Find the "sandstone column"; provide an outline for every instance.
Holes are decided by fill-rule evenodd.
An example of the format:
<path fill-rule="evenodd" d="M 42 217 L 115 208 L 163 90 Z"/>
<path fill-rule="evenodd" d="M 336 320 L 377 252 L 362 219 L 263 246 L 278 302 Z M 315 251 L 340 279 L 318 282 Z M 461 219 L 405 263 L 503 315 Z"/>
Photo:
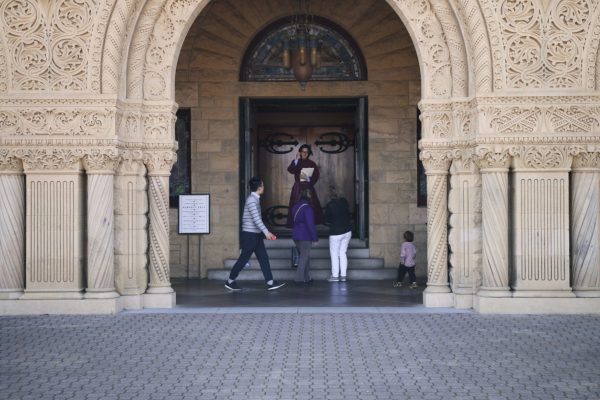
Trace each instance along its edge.
<path fill-rule="evenodd" d="M 1 150 L 0 155 L 0 299 L 18 299 L 23 294 L 25 278 L 25 193 L 24 178 L 21 161 L 6 150 Z"/>
<path fill-rule="evenodd" d="M 448 197 L 448 207 L 450 214 L 450 226 L 448 240 L 451 252 L 450 256 L 451 274 L 451 287 L 454 294 L 454 306 L 458 308 L 473 308 L 473 297 L 480 285 L 481 245 L 481 205 L 480 201 L 481 181 L 470 149 L 454 151 L 454 158 L 450 170 L 450 191 Z"/>
<path fill-rule="evenodd" d="M 510 163 L 510 157 L 507 150 L 495 150 L 480 148 L 478 152 L 478 160 L 482 181 L 482 265 L 482 285 L 478 292 L 478 296 L 489 297 L 511 297 L 509 282 L 509 186 L 508 175 Z"/>
<path fill-rule="evenodd" d="M 572 179 L 572 192 L 571 203 L 572 207 L 571 244 L 573 258 L 572 263 L 573 289 L 577 297 L 600 297 L 600 167 L 600 153 L 583 152 L 573 159 Z"/>
<path fill-rule="evenodd" d="M 454 305 L 448 282 L 448 234 L 448 186 L 447 181 L 450 162 L 449 152 L 445 150 L 428 150 L 421 151 L 421 157 L 427 174 L 428 211 L 427 233 L 428 261 L 428 283 L 423 296 L 425 307 L 446 307 Z"/>
<path fill-rule="evenodd" d="M 85 255 L 84 244 L 84 191 L 81 169 L 81 160 L 84 150 L 68 148 L 55 148 L 43 149 L 35 148 L 24 151 L 23 160 L 26 177 L 26 284 L 25 293 L 20 299 L 79 299 L 83 297 L 84 279 L 83 263 Z"/>
<path fill-rule="evenodd" d="M 113 298 L 119 296 L 115 290 L 114 277 L 114 174 L 117 159 L 116 150 L 112 152 L 102 152 L 94 151 L 83 159 L 87 175 L 87 281 L 88 281 L 85 298 Z"/>
<path fill-rule="evenodd" d="M 149 266 L 150 276 L 149 287 L 146 293 L 152 295 L 158 295 L 162 294 L 175 295 L 171 287 L 170 278 L 169 251 L 169 177 L 171 168 L 176 159 L 176 153 L 170 151 L 156 151 L 144 153 L 144 161 L 148 170 L 149 224 Z"/>
<path fill-rule="evenodd" d="M 513 259 L 515 272 L 512 281 L 514 290 L 513 297 L 574 297 L 570 285 L 569 263 L 570 259 L 569 248 L 569 175 L 571 159 L 564 146 L 547 146 L 537 145 L 514 148 L 514 214 L 515 220 L 513 234 L 514 250 Z"/>
<path fill-rule="evenodd" d="M 147 216 L 148 210 L 147 187 L 145 176 L 146 170 L 142 161 L 142 150 L 122 150 L 120 154 L 120 161 L 115 178 L 115 252 L 116 286 L 126 308 L 142 308 L 141 295 L 146 291 L 148 279 L 147 262 Z"/>

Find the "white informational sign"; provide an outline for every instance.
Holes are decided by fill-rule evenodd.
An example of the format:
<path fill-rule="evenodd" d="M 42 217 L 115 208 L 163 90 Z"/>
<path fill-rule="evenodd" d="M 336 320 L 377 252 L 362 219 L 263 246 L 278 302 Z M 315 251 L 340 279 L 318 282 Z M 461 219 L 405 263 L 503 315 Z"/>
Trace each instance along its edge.
<path fill-rule="evenodd" d="M 210 194 L 194 194 L 192 195 L 179 195 L 179 234 L 210 234 Z"/>

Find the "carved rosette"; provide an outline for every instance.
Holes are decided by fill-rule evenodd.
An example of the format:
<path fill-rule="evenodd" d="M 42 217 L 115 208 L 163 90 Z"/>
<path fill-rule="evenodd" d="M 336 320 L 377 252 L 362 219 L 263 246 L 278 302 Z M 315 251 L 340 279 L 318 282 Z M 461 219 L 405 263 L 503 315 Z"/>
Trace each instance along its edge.
<path fill-rule="evenodd" d="M 598 245 L 600 238 L 600 154 L 595 152 L 582 152 L 575 157 L 573 166 L 571 196 L 572 214 L 571 240 L 572 256 L 573 289 L 579 297 L 600 297 L 600 252 Z"/>

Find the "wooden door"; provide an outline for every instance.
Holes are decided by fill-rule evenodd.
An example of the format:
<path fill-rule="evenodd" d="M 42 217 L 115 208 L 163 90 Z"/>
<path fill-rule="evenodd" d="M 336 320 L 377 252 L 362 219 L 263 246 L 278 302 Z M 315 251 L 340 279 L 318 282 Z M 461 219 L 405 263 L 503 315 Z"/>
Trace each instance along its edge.
<path fill-rule="evenodd" d="M 355 131 L 354 126 L 321 126 L 258 126 L 257 171 L 264 181 L 266 190 L 261 202 L 266 221 L 278 232 L 285 231 L 284 227 L 288 210 L 289 199 L 294 180 L 293 175 L 286 171 L 288 166 L 295 158 L 300 146 L 305 143 L 311 145 L 313 153 L 311 159 L 319 166 L 320 179 L 314 186 L 323 208 L 330 198 L 329 191 L 329 186 L 334 185 L 340 195 L 346 197 L 353 213 L 355 205 L 355 153 L 354 149 Z"/>

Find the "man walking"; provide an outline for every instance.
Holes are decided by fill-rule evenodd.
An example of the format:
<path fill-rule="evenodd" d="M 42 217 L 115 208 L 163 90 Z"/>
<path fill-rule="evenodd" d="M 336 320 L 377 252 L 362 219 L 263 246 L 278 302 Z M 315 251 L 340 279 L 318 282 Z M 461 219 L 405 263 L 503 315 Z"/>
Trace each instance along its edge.
<path fill-rule="evenodd" d="M 234 291 L 242 290 L 235 281 L 239 273 L 249 260 L 252 254 L 255 253 L 259 263 L 267 285 L 267 290 L 275 290 L 283 286 L 286 283 L 279 283 L 273 280 L 272 274 L 268 257 L 262 236 L 263 234 L 269 240 L 276 240 L 275 235 L 268 231 L 261 218 L 260 195 L 264 194 L 264 185 L 260 177 L 252 177 L 249 182 L 249 186 L 252 193 L 248 196 L 244 208 L 242 222 L 242 230 L 240 239 L 241 243 L 241 254 L 231 270 L 229 278 L 225 284 L 225 288 Z"/>

